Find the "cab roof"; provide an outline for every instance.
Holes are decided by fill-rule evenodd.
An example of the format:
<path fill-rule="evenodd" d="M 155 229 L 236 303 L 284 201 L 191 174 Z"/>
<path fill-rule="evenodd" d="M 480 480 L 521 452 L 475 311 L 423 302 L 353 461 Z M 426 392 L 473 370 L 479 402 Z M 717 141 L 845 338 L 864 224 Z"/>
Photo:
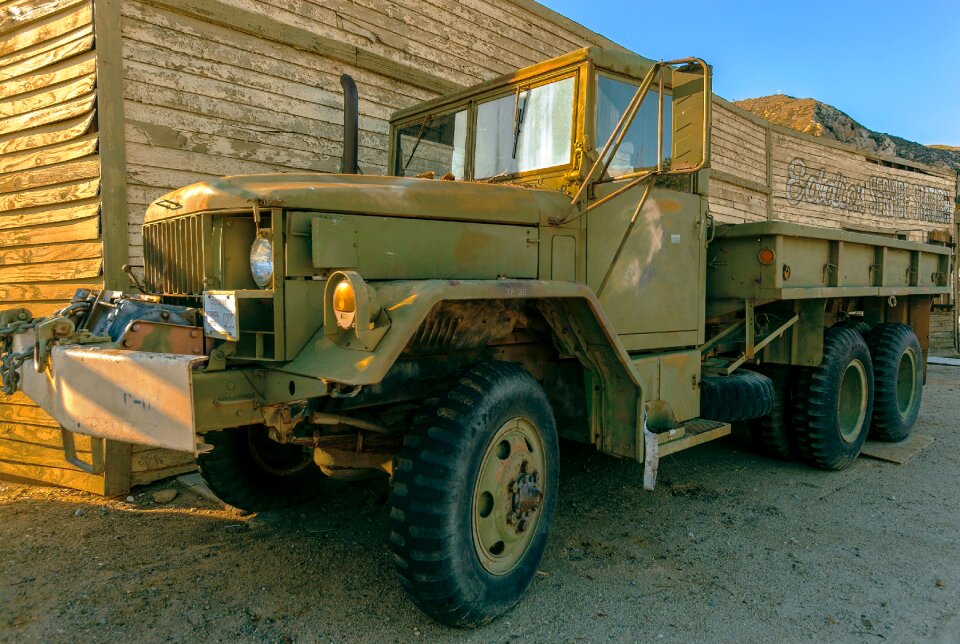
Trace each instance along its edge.
<path fill-rule="evenodd" d="M 397 111 L 392 115 L 391 124 L 406 120 L 415 115 L 429 113 L 447 105 L 456 103 L 498 87 L 509 85 L 535 77 L 552 70 L 575 66 L 588 60 L 599 68 L 633 77 L 642 78 L 655 62 L 630 52 L 615 49 L 594 47 L 580 49 L 530 66 L 470 87 Z"/>

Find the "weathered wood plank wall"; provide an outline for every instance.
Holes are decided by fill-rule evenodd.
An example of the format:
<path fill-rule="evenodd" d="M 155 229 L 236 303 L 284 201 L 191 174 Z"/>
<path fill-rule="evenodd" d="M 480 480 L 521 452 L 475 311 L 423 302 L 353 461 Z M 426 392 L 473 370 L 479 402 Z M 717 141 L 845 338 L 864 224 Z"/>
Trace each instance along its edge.
<path fill-rule="evenodd" d="M 99 221 L 100 168 L 95 103 L 96 62 L 93 32 L 93 6 L 91 0 L 16 0 L 0 4 L 0 300 L 6 305 L 25 305 L 36 315 L 46 314 L 65 305 L 78 287 L 99 287 L 102 258 Z M 0 473 L 49 482 L 104 493 L 104 477 L 91 476 L 68 464 L 63 457 L 57 423 L 20 394 L 0 404 Z M 89 459 L 89 438 L 77 441 L 81 455 Z"/>
<path fill-rule="evenodd" d="M 817 138 L 771 124 L 721 99 L 716 99 L 713 112 L 710 205 L 711 212 L 723 223 L 741 223 L 747 221 L 782 220 L 825 227 L 896 232 L 912 240 L 927 241 L 931 231 L 952 231 L 957 182 L 954 176 L 902 159 L 871 155 L 849 146 Z"/>
<path fill-rule="evenodd" d="M 37 315 L 47 314 L 65 305 L 77 289 L 102 287 L 103 239 L 101 232 L 102 181 L 100 155 L 102 144 L 98 111 L 100 66 L 95 47 L 94 7 L 91 0 L 13 0 L 0 4 L 0 298 L 4 306 L 23 305 Z M 123 494 L 133 485 L 194 468 L 189 455 L 108 443 L 104 451 L 108 470 L 102 475 L 89 475 L 64 460 L 58 424 L 21 393 L 0 403 L 0 474 L 77 488 L 101 494 Z M 89 462 L 92 456 L 90 439 L 77 436 L 78 456 Z"/>
<path fill-rule="evenodd" d="M 500 0 L 356 1 L 282 0 L 135 0 L 121 3 L 131 264 L 142 264 L 141 220 L 148 204 L 164 193 L 188 183 L 227 174 L 305 169 L 337 172 L 340 163 L 342 110 L 339 75 L 352 74 L 360 89 L 360 166 L 365 173 L 386 172 L 389 118 L 393 111 L 589 44 L 614 44 L 532 2 Z"/>

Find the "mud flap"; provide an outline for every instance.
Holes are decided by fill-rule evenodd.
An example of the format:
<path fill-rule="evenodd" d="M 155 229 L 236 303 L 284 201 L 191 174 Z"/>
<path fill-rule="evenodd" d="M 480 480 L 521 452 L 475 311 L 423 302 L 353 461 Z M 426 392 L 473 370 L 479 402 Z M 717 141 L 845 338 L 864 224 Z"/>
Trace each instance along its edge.
<path fill-rule="evenodd" d="M 645 490 L 652 492 L 655 488 L 658 470 L 659 458 L 659 447 L 658 436 L 649 430 L 644 420 L 643 431 L 644 457 L 644 468 L 643 485 Z"/>
<path fill-rule="evenodd" d="M 55 346 L 51 350 L 47 369 L 38 373 L 32 360 L 25 361 L 20 369 L 20 384 L 22 391 L 69 431 L 94 437 L 196 453 L 196 447 L 192 379 L 193 366 L 205 361 L 206 357 L 121 350 L 90 346 Z M 15 346 L 28 347 L 33 343 L 32 333 L 16 335 Z"/>

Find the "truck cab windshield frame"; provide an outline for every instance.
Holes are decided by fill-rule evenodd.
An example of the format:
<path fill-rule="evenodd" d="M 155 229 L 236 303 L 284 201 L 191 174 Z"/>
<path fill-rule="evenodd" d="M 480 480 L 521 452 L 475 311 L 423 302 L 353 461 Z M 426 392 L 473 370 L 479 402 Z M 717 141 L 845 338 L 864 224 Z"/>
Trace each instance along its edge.
<path fill-rule="evenodd" d="M 591 180 L 605 182 L 650 173 L 688 173 L 702 166 L 703 162 L 681 165 L 673 172 L 672 159 L 676 154 L 673 84 L 677 70 L 671 65 L 605 51 L 586 49 L 424 104 L 418 109 L 397 112 L 391 126 L 390 168 L 393 175 L 437 179 L 516 183 L 577 193 L 586 172 L 604 149 L 608 149 L 603 173 Z M 620 121 L 638 92 L 640 101 L 622 137 L 616 137 Z M 694 128 L 703 140 L 696 146 L 706 157 L 708 130 L 707 120 L 701 115 L 702 127 Z M 681 108 L 676 117 L 690 119 L 690 110 Z M 703 114 L 709 109 L 704 100 Z M 704 64 L 703 74 L 710 73 Z"/>

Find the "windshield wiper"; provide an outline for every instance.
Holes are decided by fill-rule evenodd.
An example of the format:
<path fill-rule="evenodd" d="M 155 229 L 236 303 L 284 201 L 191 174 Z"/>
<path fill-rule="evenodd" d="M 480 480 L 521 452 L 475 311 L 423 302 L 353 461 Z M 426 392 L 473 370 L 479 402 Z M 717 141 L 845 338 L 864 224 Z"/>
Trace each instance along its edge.
<path fill-rule="evenodd" d="M 514 114 L 513 136 L 512 153 L 511 158 L 516 160 L 519 139 L 521 132 L 526 109 L 526 105 L 527 99 L 526 92 L 524 92 L 523 101 L 521 105 L 521 91 L 518 86 L 516 96 Z"/>
<path fill-rule="evenodd" d="M 415 142 L 406 163 L 403 168 L 405 174 L 419 145 L 423 138 L 426 131 L 426 125 L 430 119 L 429 115 L 426 115 L 421 123 L 419 131 Z"/>

